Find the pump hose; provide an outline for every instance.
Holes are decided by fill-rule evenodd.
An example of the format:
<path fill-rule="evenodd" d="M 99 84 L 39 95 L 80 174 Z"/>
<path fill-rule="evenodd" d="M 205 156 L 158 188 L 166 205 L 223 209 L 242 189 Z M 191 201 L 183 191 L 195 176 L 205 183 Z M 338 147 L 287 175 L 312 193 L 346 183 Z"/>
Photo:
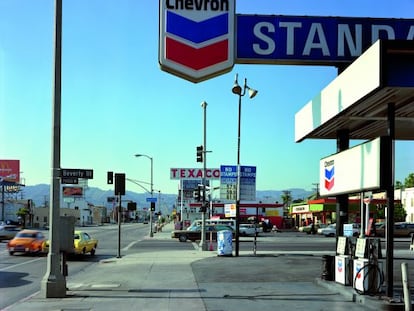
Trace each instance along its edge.
<path fill-rule="evenodd" d="M 365 265 L 364 265 L 356 275 L 354 279 L 354 288 L 357 293 L 361 295 L 365 294 L 372 295 L 370 296 L 380 293 L 381 289 L 381 285 L 383 284 L 384 280 L 384 276 L 382 271 L 378 265 L 373 263 L 369 263 Z M 368 282 L 368 289 L 366 290 L 360 290 L 356 288 L 355 287 L 356 281 L 358 276 L 364 269 L 366 272 L 364 275 L 364 280 L 362 280 L 362 282 L 363 286 L 364 286 L 366 278 L 368 278 L 371 274 L 372 273 L 376 273 L 378 277 L 373 279 L 377 281 L 376 284 Z"/>

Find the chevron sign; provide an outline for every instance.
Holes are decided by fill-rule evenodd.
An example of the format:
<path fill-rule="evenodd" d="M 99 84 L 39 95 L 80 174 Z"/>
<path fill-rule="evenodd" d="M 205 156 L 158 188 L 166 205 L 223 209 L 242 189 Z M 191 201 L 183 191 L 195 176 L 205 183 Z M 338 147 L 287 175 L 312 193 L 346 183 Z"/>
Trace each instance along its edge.
<path fill-rule="evenodd" d="M 334 171 L 335 173 L 333 162 L 332 165 L 328 167 L 325 167 L 325 189 L 330 190 L 333 188 L 335 179 L 334 178 Z"/>
<path fill-rule="evenodd" d="M 159 64 L 163 70 L 193 82 L 199 82 L 214 77 L 231 70 L 234 64 L 234 38 L 235 0 L 160 0 Z"/>

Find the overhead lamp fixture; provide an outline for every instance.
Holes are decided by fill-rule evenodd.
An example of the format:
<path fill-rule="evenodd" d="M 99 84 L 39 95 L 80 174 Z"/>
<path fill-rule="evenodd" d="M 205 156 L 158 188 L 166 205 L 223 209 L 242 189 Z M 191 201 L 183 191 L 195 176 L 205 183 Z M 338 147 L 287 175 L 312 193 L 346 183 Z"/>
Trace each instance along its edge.
<path fill-rule="evenodd" d="M 259 91 L 249 87 L 247 84 L 247 78 L 246 80 L 245 78 L 243 90 L 242 88 L 238 83 L 238 74 L 236 74 L 235 81 L 232 89 L 232 93 L 233 93 L 240 96 L 244 96 L 246 92 L 246 90 L 248 90 L 249 96 L 250 99 L 254 98 L 257 94 L 258 92 Z"/>
<path fill-rule="evenodd" d="M 247 89 L 249 94 L 249 98 L 252 98 L 256 96 L 258 92 L 258 91 L 247 86 L 245 86 Z"/>
<path fill-rule="evenodd" d="M 242 89 L 238 83 L 238 74 L 236 74 L 234 85 L 232 89 L 232 93 L 239 95 L 242 95 Z"/>

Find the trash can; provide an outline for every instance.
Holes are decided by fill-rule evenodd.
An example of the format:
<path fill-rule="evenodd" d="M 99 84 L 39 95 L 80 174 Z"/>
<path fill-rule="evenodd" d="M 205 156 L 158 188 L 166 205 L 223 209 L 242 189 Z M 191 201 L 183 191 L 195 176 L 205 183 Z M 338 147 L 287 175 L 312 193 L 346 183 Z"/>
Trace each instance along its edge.
<path fill-rule="evenodd" d="M 334 263 L 335 257 L 330 255 L 323 255 L 322 258 L 322 270 L 321 279 L 329 281 L 333 281 L 334 279 Z"/>
<path fill-rule="evenodd" d="M 218 256 L 232 256 L 232 231 L 228 230 L 217 231 L 217 250 Z"/>

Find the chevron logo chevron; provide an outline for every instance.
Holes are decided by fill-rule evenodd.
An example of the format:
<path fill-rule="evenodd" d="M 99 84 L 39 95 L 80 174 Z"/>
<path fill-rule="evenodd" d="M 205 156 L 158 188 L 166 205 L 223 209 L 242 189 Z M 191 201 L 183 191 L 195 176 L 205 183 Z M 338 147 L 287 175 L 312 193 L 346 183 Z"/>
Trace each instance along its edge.
<path fill-rule="evenodd" d="M 234 64 L 234 30 L 235 8 L 234 0 L 160 0 L 160 23 L 159 46 L 159 61 L 161 69 L 196 83 L 224 73 L 230 71 Z"/>
<path fill-rule="evenodd" d="M 325 168 L 324 174 L 325 178 L 325 189 L 329 190 L 329 191 L 333 188 L 335 179 L 334 178 L 334 166 L 330 166 L 332 167 Z"/>

